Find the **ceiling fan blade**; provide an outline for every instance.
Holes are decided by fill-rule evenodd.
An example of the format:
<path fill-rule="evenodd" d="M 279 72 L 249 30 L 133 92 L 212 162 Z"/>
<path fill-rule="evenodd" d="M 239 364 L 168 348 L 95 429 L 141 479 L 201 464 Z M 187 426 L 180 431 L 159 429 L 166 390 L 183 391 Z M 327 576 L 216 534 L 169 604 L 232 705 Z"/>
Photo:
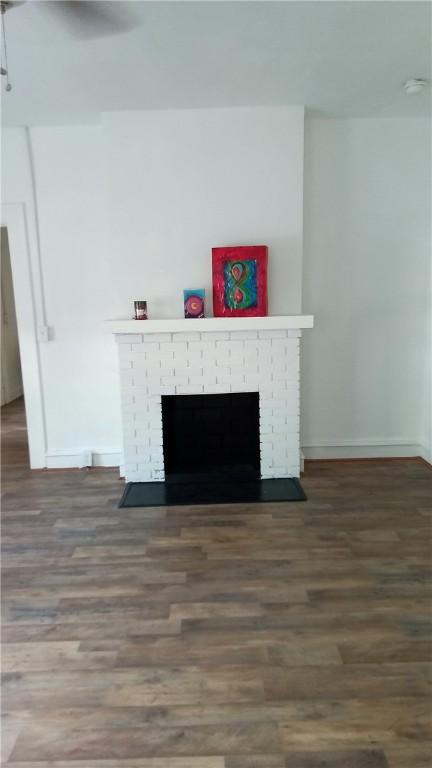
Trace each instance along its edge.
<path fill-rule="evenodd" d="M 44 6 L 65 25 L 70 34 L 81 39 L 91 39 L 116 35 L 124 33 L 136 26 L 137 20 L 134 16 L 130 3 L 113 0 L 51 0 L 40 4 Z"/>

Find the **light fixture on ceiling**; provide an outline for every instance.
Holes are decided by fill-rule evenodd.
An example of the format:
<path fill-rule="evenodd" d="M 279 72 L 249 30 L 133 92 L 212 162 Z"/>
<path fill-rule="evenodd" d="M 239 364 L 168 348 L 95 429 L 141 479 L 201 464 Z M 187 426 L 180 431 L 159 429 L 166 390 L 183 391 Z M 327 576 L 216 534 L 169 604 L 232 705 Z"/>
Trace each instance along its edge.
<path fill-rule="evenodd" d="M 419 78 L 414 78 L 406 81 L 403 87 L 407 95 L 413 95 L 422 92 L 427 85 L 427 81 L 423 79 Z"/>

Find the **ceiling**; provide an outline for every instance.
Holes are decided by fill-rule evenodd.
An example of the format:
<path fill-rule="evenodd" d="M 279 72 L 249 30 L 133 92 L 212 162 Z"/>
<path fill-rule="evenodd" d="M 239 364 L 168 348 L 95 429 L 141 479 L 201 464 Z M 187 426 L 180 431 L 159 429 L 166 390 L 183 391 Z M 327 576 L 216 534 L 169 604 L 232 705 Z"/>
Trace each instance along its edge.
<path fill-rule="evenodd" d="M 420 95 L 407 97 L 401 86 L 411 77 L 430 78 L 431 54 L 430 2 L 128 2 L 98 2 L 110 13 L 121 14 L 125 29 L 119 35 L 82 39 L 71 33 L 47 2 L 30 1 L 8 11 L 5 17 L 12 91 L 6 94 L 2 83 L 3 122 L 9 125 L 91 122 L 99 119 L 101 112 L 110 110 L 304 104 L 312 114 L 327 116 L 412 116 L 430 114 L 430 87 Z"/>

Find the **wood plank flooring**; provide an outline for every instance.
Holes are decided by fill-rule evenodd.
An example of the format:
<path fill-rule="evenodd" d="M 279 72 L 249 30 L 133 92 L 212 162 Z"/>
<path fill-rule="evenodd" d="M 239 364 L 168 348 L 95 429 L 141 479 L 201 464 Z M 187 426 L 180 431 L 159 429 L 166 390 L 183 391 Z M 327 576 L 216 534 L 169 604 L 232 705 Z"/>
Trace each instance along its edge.
<path fill-rule="evenodd" d="M 133 509 L 116 508 L 123 486 L 115 470 L 29 471 L 22 401 L 3 408 L 3 764 L 12 768 L 430 768 L 432 764 L 431 733 L 431 556 L 432 472 L 418 460 L 339 463 L 309 462 L 303 481 L 308 503 Z"/>

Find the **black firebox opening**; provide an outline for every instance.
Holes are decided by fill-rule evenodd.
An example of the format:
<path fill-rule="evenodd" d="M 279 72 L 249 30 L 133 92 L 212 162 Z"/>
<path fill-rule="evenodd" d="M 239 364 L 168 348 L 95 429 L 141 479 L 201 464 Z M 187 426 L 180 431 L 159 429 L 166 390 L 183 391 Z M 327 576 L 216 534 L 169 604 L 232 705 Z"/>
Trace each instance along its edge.
<path fill-rule="evenodd" d="M 259 394 L 255 392 L 230 394 L 162 396 L 163 445 L 166 482 L 181 482 L 236 479 L 260 479 L 259 418 Z"/>

